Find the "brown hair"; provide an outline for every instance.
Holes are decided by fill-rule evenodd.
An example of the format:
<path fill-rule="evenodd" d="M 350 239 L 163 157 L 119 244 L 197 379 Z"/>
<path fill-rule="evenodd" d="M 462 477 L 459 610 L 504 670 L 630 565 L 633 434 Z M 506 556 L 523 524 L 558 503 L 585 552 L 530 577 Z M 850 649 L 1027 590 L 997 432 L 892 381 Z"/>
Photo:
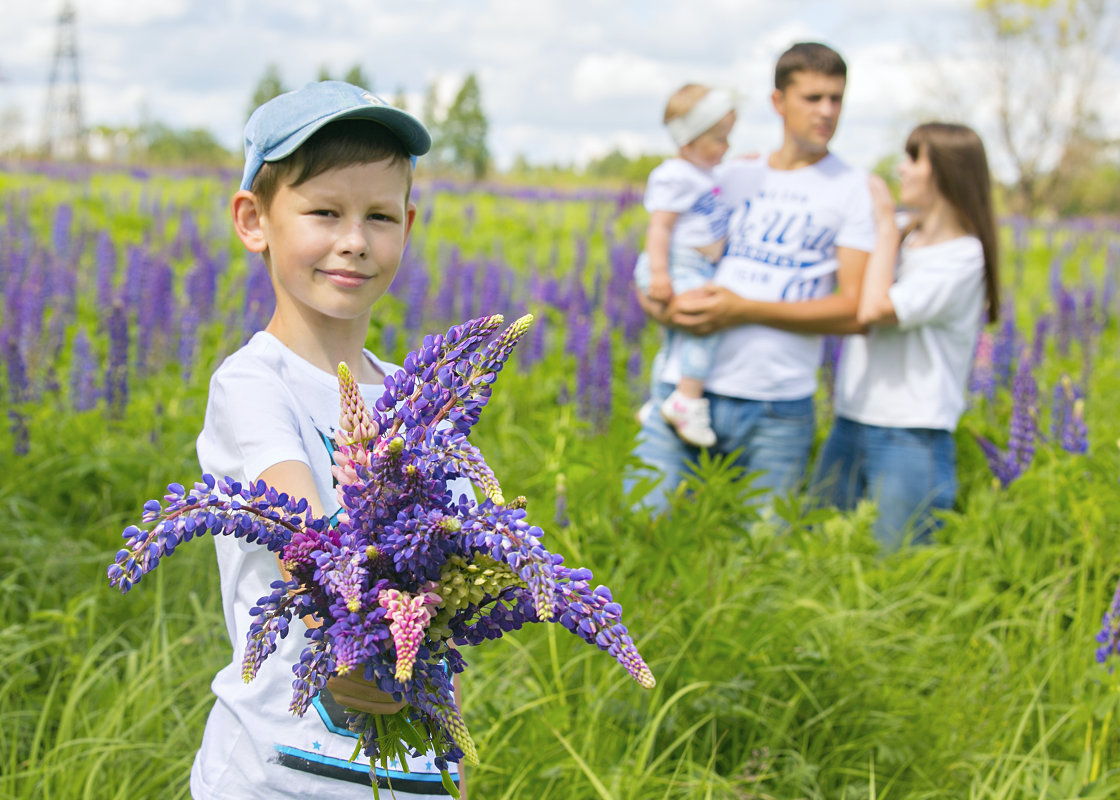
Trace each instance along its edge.
<path fill-rule="evenodd" d="M 282 185 L 297 186 L 329 170 L 359 164 L 366 164 L 389 160 L 390 164 L 408 163 L 410 159 L 407 149 L 387 127 L 376 122 L 359 119 L 344 119 L 326 125 L 310 137 L 292 154 L 275 162 L 265 162 L 253 180 L 251 190 L 267 210 Z M 405 198 L 407 202 L 411 190 L 412 172 L 410 167 L 407 171 Z"/>
<path fill-rule="evenodd" d="M 685 115 L 705 96 L 709 93 L 710 88 L 700 84 L 690 83 L 681 87 L 670 96 L 665 109 L 663 121 L 665 123 Z"/>
<path fill-rule="evenodd" d="M 794 74 L 798 72 L 817 72 L 828 76 L 846 78 L 847 72 L 846 63 L 837 51 L 826 45 L 814 42 L 801 42 L 793 45 L 779 57 L 775 67 L 775 88 L 780 91 L 784 91 L 794 79 Z"/>
<path fill-rule="evenodd" d="M 996 321 L 999 310 L 999 268 L 998 237 L 992 201 L 991 180 L 985 149 L 981 138 L 968 126 L 952 123 L 933 122 L 920 125 L 911 132 L 906 142 L 905 151 L 913 161 L 924 151 L 930 163 L 935 187 L 955 211 L 958 223 L 966 232 L 977 237 L 983 246 L 988 322 Z"/>

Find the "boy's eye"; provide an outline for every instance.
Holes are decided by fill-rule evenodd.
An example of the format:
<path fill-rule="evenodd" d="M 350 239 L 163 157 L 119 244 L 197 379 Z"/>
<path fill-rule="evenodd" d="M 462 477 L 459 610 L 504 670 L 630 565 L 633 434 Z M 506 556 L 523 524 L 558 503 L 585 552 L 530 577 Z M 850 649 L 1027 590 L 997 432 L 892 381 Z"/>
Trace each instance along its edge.
<path fill-rule="evenodd" d="M 334 212 L 330 210 L 326 209 L 318 209 L 311 211 L 312 215 L 319 216 L 333 216 Z"/>

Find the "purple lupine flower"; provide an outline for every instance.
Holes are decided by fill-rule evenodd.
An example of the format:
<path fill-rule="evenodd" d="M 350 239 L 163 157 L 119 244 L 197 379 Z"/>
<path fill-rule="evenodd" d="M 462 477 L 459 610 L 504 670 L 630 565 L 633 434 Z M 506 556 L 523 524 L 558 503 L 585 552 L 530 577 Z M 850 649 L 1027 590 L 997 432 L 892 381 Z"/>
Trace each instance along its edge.
<path fill-rule="evenodd" d="M 1019 359 L 1013 382 L 1013 403 L 1008 446 L 1015 459 L 1020 474 L 1027 468 L 1033 459 L 1037 429 L 1037 385 L 1033 373 L 1033 367 L 1028 358 L 1023 355 Z"/>
<path fill-rule="evenodd" d="M 61 202 L 56 207 L 52 230 L 52 254 L 72 261 L 74 255 L 73 250 L 72 230 L 74 217 L 73 206 L 68 202 Z"/>
<path fill-rule="evenodd" d="M 1000 448 L 984 436 L 974 432 L 973 436 L 983 453 L 991 471 L 1002 487 L 1006 487 L 1019 476 L 1018 466 L 1013 454 Z"/>
<path fill-rule="evenodd" d="M 382 325 L 380 341 L 380 352 L 385 355 L 383 357 L 391 359 L 396 352 L 398 344 L 398 330 L 396 326 L 391 324 Z"/>
<path fill-rule="evenodd" d="M 246 281 L 244 313 L 242 317 L 243 336 L 246 338 L 265 326 L 275 307 L 275 296 L 268 270 L 258 255 L 250 259 L 250 267 Z"/>
<path fill-rule="evenodd" d="M 1080 454 L 1088 451 L 1088 434 L 1084 419 L 1084 402 L 1082 390 L 1072 382 L 1068 375 L 1063 375 L 1058 384 L 1054 387 L 1051 417 L 1053 439 L 1065 450 L 1072 453 Z"/>
<path fill-rule="evenodd" d="M 1003 488 L 1023 474 L 1033 460 L 1037 435 L 1037 387 L 1029 358 L 1024 354 L 1020 357 L 1013 384 L 1013 404 L 1007 449 L 1002 449 L 980 434 L 974 433 L 974 437 L 984 454 L 990 469 Z"/>
<path fill-rule="evenodd" d="M 112 306 L 106 324 L 109 343 L 107 369 L 104 384 L 107 404 L 112 413 L 121 415 L 128 402 L 129 349 L 130 341 L 128 318 L 122 304 L 117 303 Z"/>
<path fill-rule="evenodd" d="M 96 299 L 99 307 L 107 307 L 112 301 L 117 265 L 117 255 L 112 239 L 108 233 L 103 231 L 99 234 L 95 249 L 95 273 Z"/>
<path fill-rule="evenodd" d="M 578 372 L 580 383 L 577 388 L 577 394 L 581 399 L 581 409 L 585 416 L 599 426 L 604 426 L 610 417 L 612 398 L 613 368 L 611 331 L 609 327 L 603 327 L 596 340 L 593 358 L 584 360 Z M 582 385 L 585 380 L 587 385 Z"/>
<path fill-rule="evenodd" d="M 165 259 L 153 260 L 149 263 L 144 296 L 137 309 L 136 344 L 134 361 L 139 371 L 148 371 L 155 367 L 154 359 L 158 358 L 163 348 L 170 344 L 171 325 L 174 319 L 173 310 L 175 306 L 173 287 L 174 273 Z"/>
<path fill-rule="evenodd" d="M 546 324 L 544 316 L 536 319 L 532 335 L 529 341 L 528 349 L 521 356 L 523 365 L 527 369 L 539 362 L 544 358 L 546 347 Z"/>
<path fill-rule="evenodd" d="M 1048 315 L 1040 315 L 1036 321 L 1034 329 L 1034 336 L 1031 345 L 1031 349 L 1030 356 L 1033 363 L 1037 364 L 1042 363 L 1045 355 L 1048 336 L 1052 325 L 1052 318 Z"/>
<path fill-rule="evenodd" d="M 1009 301 L 1001 312 L 1003 321 L 1000 326 L 992 347 L 992 370 L 998 386 L 1010 386 L 1014 372 L 1015 353 L 1020 349 L 1019 336 L 1014 319 L 1013 308 Z"/>
<path fill-rule="evenodd" d="M 92 354 L 89 340 L 84 329 L 80 329 L 75 335 L 71 345 L 70 368 L 70 399 L 75 411 L 84 411 L 94 408 L 99 398 L 97 387 L 96 367 Z"/>
<path fill-rule="evenodd" d="M 1077 304 L 1075 296 L 1063 287 L 1058 287 L 1057 294 L 1056 345 L 1057 353 L 1064 358 L 1069 354 L 1071 339 L 1076 335 L 1077 319 Z"/>
<path fill-rule="evenodd" d="M 996 389 L 996 381 L 993 363 L 994 349 L 994 342 L 990 333 L 986 331 L 981 331 L 978 337 L 969 382 L 969 391 L 992 400 L 995 395 Z"/>
<path fill-rule="evenodd" d="M 1095 656 L 1098 663 L 1104 663 L 1112 656 L 1120 657 L 1120 584 L 1118 584 L 1109 607 L 1102 617 L 1102 626 L 1100 632 L 1096 635 L 1095 640 L 1100 646 L 1096 651 Z M 1114 667 L 1110 666 L 1110 673 Z"/>
<path fill-rule="evenodd" d="M 126 592 L 182 542 L 199 535 L 230 535 L 263 545 L 279 555 L 292 580 L 277 582 L 254 609 L 242 671 L 250 678 L 296 616 L 313 615 L 322 625 L 305 633 L 307 642 L 294 671 L 291 710 L 302 715 L 330 676 L 363 667 L 365 678 L 410 706 L 408 716 L 443 766 L 452 759 L 477 763 L 477 755 L 455 700 L 451 676 L 466 669 L 463 657 L 450 644 L 477 644 L 532 622 L 555 620 L 581 638 L 607 652 L 645 688 L 655 683 L 621 619 L 621 609 L 604 586 L 591 589 L 589 569 L 570 569 L 542 544 L 543 531 L 527 521 L 523 497 L 507 503 L 491 470 L 466 437 L 490 397 L 491 385 L 531 320 L 523 318 L 495 336 L 502 317 L 493 316 L 450 327 L 446 334 L 425 337 L 422 346 L 403 359 L 402 368 L 385 379 L 385 390 L 372 409 L 366 408 L 345 364 L 339 368 L 341 403 L 335 458 L 343 511 L 335 528 L 307 514 L 308 505 L 257 482 L 248 486 L 206 476 L 191 489 L 171 483 L 163 500 L 145 503 L 142 520 L 152 531 L 130 526 L 122 533 L 127 542 L 107 571 L 111 584 Z M 391 717 L 376 723 L 360 713 L 351 720 L 362 750 L 373 759 L 416 739 L 403 736 Z M 454 498 L 448 482 L 466 477 L 487 495 L 481 504 L 464 494 Z M 441 615 L 437 634 L 432 634 L 432 610 Z"/>

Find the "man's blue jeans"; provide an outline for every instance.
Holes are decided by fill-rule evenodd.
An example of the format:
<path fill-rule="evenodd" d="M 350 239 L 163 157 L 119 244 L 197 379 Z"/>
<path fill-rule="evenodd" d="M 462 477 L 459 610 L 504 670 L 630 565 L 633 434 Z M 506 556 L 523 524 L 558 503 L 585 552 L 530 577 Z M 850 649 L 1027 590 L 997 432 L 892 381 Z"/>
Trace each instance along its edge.
<path fill-rule="evenodd" d="M 883 427 L 863 424 L 841 417 L 835 423 L 818 457 L 809 490 L 820 503 L 849 511 L 865 496 L 878 502 L 878 516 L 874 525 L 874 536 L 885 550 L 895 550 L 912 530 L 912 543 L 926 543 L 940 524 L 932 511 L 953 508 L 957 490 L 956 448 L 953 434 L 946 430 Z"/>
<path fill-rule="evenodd" d="M 717 443 L 711 452 L 724 455 L 738 451 L 733 463 L 747 472 L 761 472 L 753 486 L 768 490 L 758 501 L 765 504 L 771 494 L 795 489 L 804 477 L 814 434 L 814 408 L 812 397 L 783 401 L 757 401 L 706 393 L 710 406 L 713 428 L 717 435 Z M 700 449 L 686 444 L 660 416 L 659 406 L 674 388 L 671 384 L 660 382 L 654 385 L 652 412 L 642 426 L 634 453 L 645 465 L 624 481 L 627 489 L 632 488 L 639 477 L 660 476 L 660 482 L 640 501 L 642 507 L 659 513 L 667 508 L 669 499 L 700 455 Z"/>

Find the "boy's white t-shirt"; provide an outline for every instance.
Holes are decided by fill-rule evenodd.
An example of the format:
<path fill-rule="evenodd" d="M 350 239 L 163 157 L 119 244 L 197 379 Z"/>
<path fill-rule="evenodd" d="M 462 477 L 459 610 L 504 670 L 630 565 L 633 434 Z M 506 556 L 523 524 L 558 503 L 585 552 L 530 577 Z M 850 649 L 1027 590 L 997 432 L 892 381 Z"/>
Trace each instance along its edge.
<path fill-rule="evenodd" d="M 241 663 L 251 616 L 248 610 L 271 593 L 270 583 L 282 579 L 275 555 L 264 547 L 227 536 L 215 536 L 225 622 L 233 650 L 231 663 L 219 671 L 211 685 L 216 698 L 191 773 L 191 794 L 197 800 L 242 800 L 313 797 L 319 800 L 368 800 L 372 795 L 368 758 L 351 760 L 357 737 L 345 728 L 345 716 L 320 694 L 302 718 L 288 711 L 294 675 L 291 670 L 305 644 L 303 621 L 295 620 L 249 684 L 241 679 Z M 267 332 L 258 332 L 247 344 L 225 360 L 213 374 L 203 428 L 196 443 L 202 472 L 239 481 L 256 480 L 265 469 L 283 461 L 301 461 L 310 467 L 324 512 L 332 515 L 339 507 L 331 473 L 333 434 L 338 422 L 340 397 L 336 377 L 311 365 Z M 409 759 L 408 775 L 397 764 L 389 771 L 396 798 L 413 800 L 448 797 L 430 756 Z M 384 391 L 380 384 L 361 384 L 362 397 L 371 405 Z M 384 374 L 392 374 L 397 368 L 365 353 Z M 455 763 L 448 770 L 456 777 Z"/>
<path fill-rule="evenodd" d="M 830 153 L 814 164 L 794 170 L 771 169 L 764 159 L 733 159 L 720 165 L 714 173 L 723 196 L 732 208 L 726 252 L 718 266 L 715 282 L 743 297 L 763 301 L 797 302 L 825 297 L 835 291 L 838 246 L 871 252 L 876 237 L 866 171 L 852 168 Z M 815 393 L 824 337 L 753 324 L 724 329 L 705 388 L 719 395 L 754 400 L 794 400 Z M 663 376 L 667 381 L 679 380 L 679 366 L 671 355 Z"/>
<path fill-rule="evenodd" d="M 955 430 L 966 404 L 966 389 L 981 325 L 985 298 L 984 255 L 979 239 L 967 236 L 924 247 L 901 247 L 895 282 L 889 291 L 899 326 L 875 326 L 867 334 L 845 337 L 838 367 L 834 406 L 837 415 L 868 425 Z"/>
<path fill-rule="evenodd" d="M 726 236 L 731 209 L 723 201 L 713 173 L 703 169 L 682 158 L 671 158 L 654 168 L 649 175 L 644 196 L 644 207 L 649 212 L 666 211 L 678 213 L 669 247 L 699 247 L 711 244 Z"/>

